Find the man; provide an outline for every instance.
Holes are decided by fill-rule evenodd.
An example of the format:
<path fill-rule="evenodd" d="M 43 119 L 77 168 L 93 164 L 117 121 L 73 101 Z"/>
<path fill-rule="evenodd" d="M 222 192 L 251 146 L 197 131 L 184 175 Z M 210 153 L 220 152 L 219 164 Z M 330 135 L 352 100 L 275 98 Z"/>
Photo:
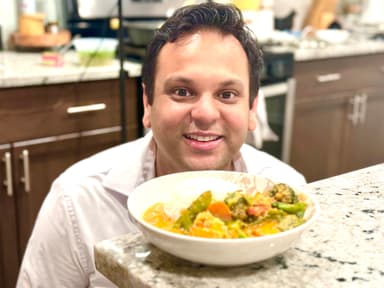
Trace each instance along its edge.
<path fill-rule="evenodd" d="M 143 138 L 108 150 L 82 161 L 65 171 L 53 184 L 39 214 L 24 257 L 18 280 L 18 287 L 112 287 L 111 283 L 96 271 L 94 264 L 93 243 L 122 234 L 135 232 L 135 228 L 128 218 L 126 203 L 130 192 L 137 186 L 151 178 L 182 171 L 209 169 L 242 171 L 258 174 L 279 181 L 295 185 L 304 183 L 304 178 L 292 168 L 276 159 L 245 144 L 247 132 L 256 126 L 255 116 L 261 60 L 261 54 L 250 34 L 245 30 L 241 14 L 235 7 L 212 3 L 180 8 L 160 29 L 149 46 L 146 60 L 143 67 L 143 78 L 144 126 L 152 130 Z"/>

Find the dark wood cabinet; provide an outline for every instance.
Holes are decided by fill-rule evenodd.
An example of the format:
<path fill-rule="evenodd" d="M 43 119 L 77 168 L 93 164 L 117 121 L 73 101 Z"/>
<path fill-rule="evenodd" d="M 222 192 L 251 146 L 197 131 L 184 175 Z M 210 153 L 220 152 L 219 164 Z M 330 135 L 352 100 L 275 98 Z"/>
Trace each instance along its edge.
<path fill-rule="evenodd" d="M 384 84 L 382 80 L 384 76 L 384 54 L 358 56 L 300 62 L 296 63 L 295 74 L 297 82 L 290 164 L 304 174 L 309 182 L 329 177 L 379 163 L 384 161 L 384 126 L 380 123 L 384 123 Z"/>
<path fill-rule="evenodd" d="M 14 184 L 9 182 L 12 177 L 12 163 L 11 145 L 4 144 L 0 146 L 0 153 L 1 157 L 0 168 L 0 209 L 1 213 L 0 222 L 0 287 L 15 287 L 15 281 L 17 276 L 19 264 L 19 257 L 17 243 L 17 233 L 16 210 L 16 204 L 14 200 L 14 192 L 12 184 Z"/>
<path fill-rule="evenodd" d="M 355 124 L 351 122 L 346 127 L 344 136 L 346 144 L 342 152 L 342 171 L 349 171 L 354 170 L 384 161 L 384 85 L 381 87 L 372 87 L 363 89 L 357 93 L 355 97 L 360 97 L 358 101 L 360 101 L 359 106 L 360 106 L 359 117 Z"/>
<path fill-rule="evenodd" d="M 3 161 L 0 167 L 0 178 L 1 184 L 0 205 L 2 213 L 0 231 L 1 248 L 0 269 L 0 286 L 6 288 L 15 286 L 19 266 L 36 217 L 41 205 L 49 190 L 53 180 L 62 172 L 72 164 L 109 147 L 117 145 L 121 142 L 121 128 L 119 117 L 120 113 L 118 85 L 118 80 L 102 80 L 92 82 L 60 84 L 43 86 L 3 89 L 0 93 L 0 118 L 6 120 L 0 122 L 0 157 Z M 128 140 L 138 138 L 136 79 L 127 79 L 126 92 L 127 130 Z"/>

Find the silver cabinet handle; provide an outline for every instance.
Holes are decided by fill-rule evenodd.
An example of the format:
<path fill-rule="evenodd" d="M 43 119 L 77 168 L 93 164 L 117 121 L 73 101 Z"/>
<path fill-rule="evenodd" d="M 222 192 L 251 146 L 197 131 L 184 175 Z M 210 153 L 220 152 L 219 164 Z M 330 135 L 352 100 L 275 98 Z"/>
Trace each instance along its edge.
<path fill-rule="evenodd" d="M 360 95 L 356 95 L 349 100 L 350 104 L 352 104 L 352 113 L 349 114 L 348 117 L 352 122 L 353 126 L 356 126 L 358 123 L 360 118 L 359 113 Z"/>
<path fill-rule="evenodd" d="M 29 166 L 30 168 L 29 157 L 29 151 L 25 149 L 24 149 L 21 154 L 20 156 L 23 162 L 23 167 L 24 177 L 21 178 L 21 182 L 25 183 L 24 184 L 24 190 L 29 193 L 31 189 L 30 188 L 30 171 Z"/>
<path fill-rule="evenodd" d="M 7 188 L 7 195 L 11 197 L 13 196 L 13 192 L 12 175 L 12 163 L 11 154 L 10 152 L 6 152 L 4 156 L 3 161 L 5 162 L 6 172 L 6 179 L 4 180 L 4 184 Z"/>
<path fill-rule="evenodd" d="M 341 74 L 339 73 L 329 73 L 331 74 L 326 74 L 317 76 L 317 82 L 322 83 L 337 81 L 341 79 Z"/>
<path fill-rule="evenodd" d="M 95 111 L 102 110 L 106 109 L 106 104 L 102 103 L 96 103 L 98 104 L 93 104 L 81 106 L 75 106 L 67 108 L 67 113 L 70 114 L 81 113 Z"/>
<path fill-rule="evenodd" d="M 368 98 L 367 94 L 363 93 L 360 97 L 359 101 L 360 103 L 359 119 L 361 124 L 365 123 L 366 118 L 367 102 L 367 98 Z"/>

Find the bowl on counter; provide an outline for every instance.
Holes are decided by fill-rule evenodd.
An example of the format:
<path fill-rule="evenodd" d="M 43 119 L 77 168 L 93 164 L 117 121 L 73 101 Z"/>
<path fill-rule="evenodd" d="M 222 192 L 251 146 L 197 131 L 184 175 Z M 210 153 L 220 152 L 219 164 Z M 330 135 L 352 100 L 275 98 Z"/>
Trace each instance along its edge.
<path fill-rule="evenodd" d="M 239 190 L 245 191 L 249 189 L 260 192 L 269 191 L 274 184 L 268 179 L 246 173 L 223 171 L 193 171 L 177 173 L 155 178 L 140 185 L 129 196 L 127 204 L 131 221 L 136 224 L 148 242 L 166 252 L 189 261 L 202 264 L 218 266 L 235 266 L 249 264 L 270 258 L 286 251 L 299 239 L 302 233 L 312 225 L 319 213 L 319 207 L 314 197 L 308 193 L 300 190 L 299 194 L 303 196 L 307 205 L 304 216 L 305 222 L 289 230 L 273 234 L 254 237 L 238 238 L 211 238 L 192 236 L 176 233 L 156 227 L 143 219 L 148 208 L 157 203 L 172 203 L 168 207 L 172 213 L 173 205 L 178 207 L 174 209 L 186 208 L 203 191 L 212 190 L 216 199 L 223 198 L 229 192 Z"/>
<path fill-rule="evenodd" d="M 320 29 L 315 31 L 315 36 L 318 40 L 323 41 L 329 44 L 340 44 L 344 43 L 348 40 L 350 36 L 350 32 L 346 31 L 347 30 L 335 29 Z"/>
<path fill-rule="evenodd" d="M 130 42 L 133 46 L 140 47 L 146 47 L 152 39 L 154 35 L 156 30 L 164 23 L 164 21 L 158 20 L 144 20 L 138 21 L 125 21 L 124 24 L 128 34 Z"/>
<path fill-rule="evenodd" d="M 88 37 L 84 38 L 73 39 L 73 42 L 78 58 L 80 66 L 102 66 L 109 65 L 115 57 L 116 50 L 118 43 L 117 39 L 111 38 L 105 38 Z"/>

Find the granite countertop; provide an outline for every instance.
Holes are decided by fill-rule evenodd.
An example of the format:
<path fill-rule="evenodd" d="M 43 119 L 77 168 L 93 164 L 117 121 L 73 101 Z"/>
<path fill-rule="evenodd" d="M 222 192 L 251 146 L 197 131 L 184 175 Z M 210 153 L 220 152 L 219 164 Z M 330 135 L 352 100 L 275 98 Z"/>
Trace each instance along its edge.
<path fill-rule="evenodd" d="M 77 55 L 71 50 L 65 54 L 63 67 L 52 67 L 41 65 L 41 53 L 25 53 L 6 51 L 0 53 L 0 87 L 4 88 L 34 85 L 50 84 L 68 82 L 118 78 L 120 66 L 119 62 L 116 58 L 111 65 L 96 67 L 83 67 L 78 64 Z M 384 41 L 379 41 L 367 40 L 365 41 L 355 41 L 340 45 L 330 45 L 319 48 L 299 48 L 280 46 L 269 48 L 270 51 L 294 52 L 295 57 L 295 61 L 303 61 L 367 54 L 384 53 Z M 130 77 L 137 77 L 141 75 L 141 64 L 129 61 L 125 61 L 124 67 Z"/>
<path fill-rule="evenodd" d="M 326 45 L 321 48 L 298 48 L 294 49 L 295 57 L 295 61 L 305 61 L 319 59 L 324 59 L 342 57 L 349 56 L 364 55 L 380 53 L 384 53 L 384 41 L 376 40 L 366 40 L 362 41 L 352 40 L 343 44 L 333 45 Z"/>
<path fill-rule="evenodd" d="M 318 198 L 321 209 L 321 215 L 311 228 L 303 233 L 302 237 L 292 248 L 280 255 L 264 261 L 241 267 L 219 268 L 193 264 L 167 254 L 152 246 L 143 244 L 145 242 L 140 235 L 122 235 L 116 238 L 103 241 L 95 245 L 95 260 L 97 269 L 120 287 L 154 287 L 158 288 L 191 287 L 197 288 L 266 287 L 381 287 L 384 282 L 384 163 L 335 177 L 311 183 L 305 186 Z"/>
<path fill-rule="evenodd" d="M 64 65 L 61 67 L 56 67 L 43 65 L 41 59 L 41 53 L 33 53 L 5 51 L 0 53 L 0 87 L 2 88 L 49 84 L 83 81 L 110 79 L 119 79 L 120 62 L 115 58 L 110 65 L 93 67 L 85 67 L 79 65 L 76 53 L 72 51 L 67 52 L 64 56 Z M 141 75 L 141 64 L 128 61 L 124 62 L 124 68 L 127 72 L 129 77 L 137 77 Z"/>

